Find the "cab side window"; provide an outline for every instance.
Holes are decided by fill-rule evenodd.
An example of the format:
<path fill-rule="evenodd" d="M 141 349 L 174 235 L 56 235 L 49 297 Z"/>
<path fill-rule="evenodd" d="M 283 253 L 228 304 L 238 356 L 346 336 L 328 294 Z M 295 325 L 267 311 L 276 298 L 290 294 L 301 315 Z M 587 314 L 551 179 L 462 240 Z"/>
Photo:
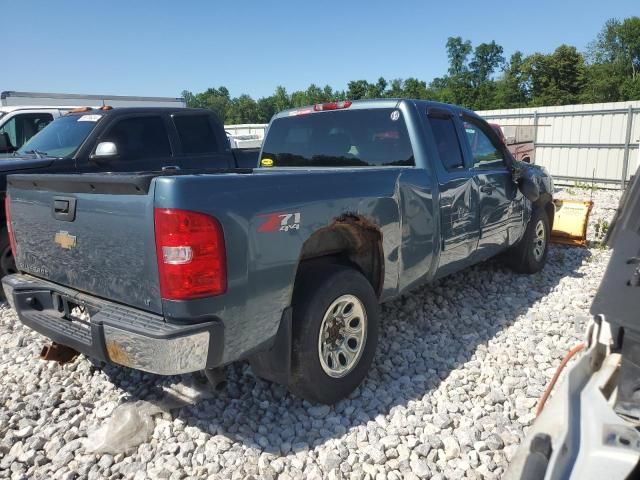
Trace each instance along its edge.
<path fill-rule="evenodd" d="M 220 150 L 208 115 L 177 115 L 172 118 L 175 124 L 182 146 L 182 152 L 185 154 L 195 154 L 218 153 Z"/>
<path fill-rule="evenodd" d="M 467 141 L 473 156 L 475 169 L 494 169 L 506 167 L 506 162 L 505 162 L 501 147 L 493 143 L 492 139 L 487 135 L 479 125 L 467 119 L 464 124 Z"/>
<path fill-rule="evenodd" d="M 464 160 L 454 122 L 451 117 L 435 117 L 431 116 L 429 120 L 434 136 L 439 156 L 442 163 L 446 170 L 451 171 L 462 169 L 464 168 Z"/>
<path fill-rule="evenodd" d="M 120 120 L 111 127 L 102 140 L 114 142 L 121 157 L 126 161 L 155 157 L 167 157 L 171 155 L 171 150 L 165 125 L 163 119 L 158 116 L 142 116 L 140 117 L 131 117 Z"/>

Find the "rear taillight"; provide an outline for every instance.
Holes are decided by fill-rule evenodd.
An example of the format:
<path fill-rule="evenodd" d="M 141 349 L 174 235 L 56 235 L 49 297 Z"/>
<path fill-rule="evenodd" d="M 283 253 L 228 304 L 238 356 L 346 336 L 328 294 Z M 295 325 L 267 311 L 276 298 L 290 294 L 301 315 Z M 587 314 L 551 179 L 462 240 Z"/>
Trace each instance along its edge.
<path fill-rule="evenodd" d="M 348 100 L 345 101 L 331 102 L 328 103 L 316 104 L 312 107 L 314 111 L 318 111 L 335 110 L 349 108 L 352 104 L 352 102 Z"/>
<path fill-rule="evenodd" d="M 11 250 L 15 259 L 17 249 L 16 244 L 11 218 L 10 205 L 10 197 L 7 195 L 5 198 L 5 214 L 7 225 L 7 231 L 9 238 Z"/>
<path fill-rule="evenodd" d="M 223 294 L 226 290 L 227 283 L 226 274 L 226 256 L 223 229 L 215 218 L 201 213 L 178 209 L 155 209 L 154 214 L 156 247 L 161 295 L 163 299 L 174 300 L 185 300 Z"/>

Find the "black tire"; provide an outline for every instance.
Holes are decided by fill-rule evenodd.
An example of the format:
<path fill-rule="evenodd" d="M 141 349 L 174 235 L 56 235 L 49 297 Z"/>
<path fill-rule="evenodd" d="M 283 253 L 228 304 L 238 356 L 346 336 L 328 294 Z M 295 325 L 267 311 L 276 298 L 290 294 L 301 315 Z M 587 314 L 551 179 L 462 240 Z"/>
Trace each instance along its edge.
<path fill-rule="evenodd" d="M 539 272 L 545 265 L 548 253 L 551 232 L 550 229 L 548 216 L 543 208 L 534 208 L 525 232 L 521 240 L 511 249 L 506 254 L 506 258 L 509 265 L 512 269 L 519 273 L 533 274 Z M 544 232 L 544 241 L 541 245 L 539 235 L 540 225 L 542 225 Z M 542 251 L 542 255 L 536 254 L 536 245 L 538 252 Z"/>
<path fill-rule="evenodd" d="M 372 286 L 364 276 L 355 269 L 339 265 L 326 264 L 310 267 L 304 270 L 297 280 L 293 301 L 293 324 L 292 369 L 289 386 L 292 392 L 306 400 L 316 403 L 332 404 L 345 397 L 358 387 L 367 374 L 374 357 L 378 336 L 379 308 L 378 301 Z M 331 362 L 330 357 L 322 363 L 320 356 L 319 338 L 325 315 L 334 303 L 346 298 L 345 312 L 351 296 L 360 301 L 352 312 L 348 323 L 357 325 L 358 309 L 364 311 L 363 326 L 366 335 L 360 345 L 355 344 L 359 354 L 353 356 L 353 366 L 345 370 L 344 375 L 337 378 L 328 374 L 325 370 Z M 353 336 L 336 334 L 342 340 L 334 340 L 345 348 L 347 344 L 352 345 Z M 335 368 L 343 368 L 337 364 Z"/>

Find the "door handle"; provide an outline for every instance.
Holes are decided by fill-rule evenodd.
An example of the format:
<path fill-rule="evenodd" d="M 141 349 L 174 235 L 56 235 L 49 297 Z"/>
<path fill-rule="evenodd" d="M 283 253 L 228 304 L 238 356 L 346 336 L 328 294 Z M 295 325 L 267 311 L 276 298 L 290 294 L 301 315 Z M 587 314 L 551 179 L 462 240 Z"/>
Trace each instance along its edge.
<path fill-rule="evenodd" d="M 494 189 L 495 188 L 491 185 L 483 185 L 480 187 L 480 191 L 489 195 L 491 195 Z"/>
<path fill-rule="evenodd" d="M 52 211 L 53 217 L 59 220 L 71 222 L 75 220 L 76 206 L 76 199 L 71 197 L 53 197 Z"/>
<path fill-rule="evenodd" d="M 54 200 L 54 209 L 55 213 L 62 213 L 64 214 L 69 212 L 69 201 L 67 200 Z"/>

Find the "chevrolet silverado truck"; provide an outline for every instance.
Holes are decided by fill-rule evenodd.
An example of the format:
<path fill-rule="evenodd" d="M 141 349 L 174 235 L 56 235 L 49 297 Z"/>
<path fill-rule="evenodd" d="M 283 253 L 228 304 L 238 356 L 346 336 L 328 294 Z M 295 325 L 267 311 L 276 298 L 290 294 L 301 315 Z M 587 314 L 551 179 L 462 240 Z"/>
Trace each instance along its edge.
<path fill-rule="evenodd" d="M 248 359 L 257 375 L 285 385 L 294 393 L 313 402 L 333 403 L 353 391 L 362 381 L 374 357 L 379 329 L 379 303 L 500 253 L 519 272 L 532 273 L 544 268 L 554 213 L 552 180 L 542 168 L 516 163 L 490 126 L 470 110 L 432 102 L 388 99 L 323 104 L 281 112 L 272 118 L 260 155 L 260 168 L 202 172 L 164 171 L 142 174 L 10 175 L 6 209 L 10 236 L 20 273 L 3 278 L 4 291 L 22 322 L 55 342 L 99 360 L 164 375 L 203 371 L 209 376 L 231 362 Z"/>
<path fill-rule="evenodd" d="M 12 154 L 0 156 L 0 196 L 4 197 L 7 174 L 20 172 L 47 173 L 142 171 L 176 168 L 185 169 L 227 168 L 257 165 L 259 149 L 231 149 L 222 125 L 212 111 L 174 107 L 77 108 L 53 121 Z M 17 271 L 6 229 L 0 229 L 0 277 Z M 0 151 L 7 135 L 0 130 Z"/>

